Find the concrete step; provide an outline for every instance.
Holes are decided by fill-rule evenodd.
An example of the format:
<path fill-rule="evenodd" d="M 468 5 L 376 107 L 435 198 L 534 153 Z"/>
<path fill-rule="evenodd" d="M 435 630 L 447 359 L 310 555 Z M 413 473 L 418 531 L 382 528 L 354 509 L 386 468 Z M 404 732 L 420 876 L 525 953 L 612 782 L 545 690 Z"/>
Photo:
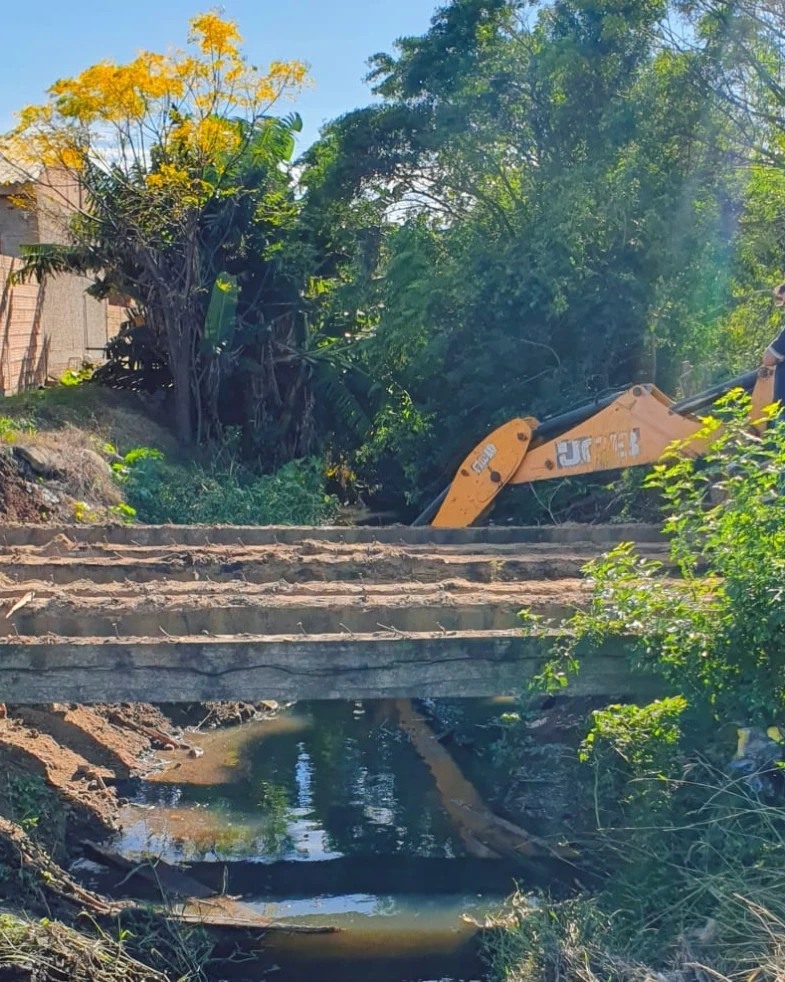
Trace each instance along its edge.
<path fill-rule="evenodd" d="M 12 583 L 35 581 L 64 585 L 84 580 L 99 584 L 124 582 L 151 583 L 166 580 L 192 583 L 203 579 L 261 584 L 283 581 L 290 583 L 314 581 L 333 582 L 403 583 L 411 581 L 432 582 L 455 578 L 480 583 L 577 579 L 587 563 L 601 554 L 601 548 L 585 546 L 533 548 L 523 545 L 514 548 L 459 550 L 452 549 L 399 547 L 378 545 L 349 553 L 332 548 L 314 553 L 308 547 L 206 548 L 182 548 L 142 550 L 135 553 L 102 551 L 93 555 L 46 556 L 22 549 L 0 553 L 0 578 Z M 664 559 L 660 546 L 647 548 L 646 555 Z"/>
<path fill-rule="evenodd" d="M 53 702 L 181 701 L 503 695 L 520 689 L 542 668 L 551 640 L 524 636 L 518 614 L 522 609 L 559 621 L 584 600 L 586 587 L 580 576 L 585 564 L 618 542 L 637 539 L 639 552 L 665 562 L 667 555 L 659 531 L 649 526 L 562 526 L 551 528 L 421 529 L 121 527 L 4 527 L 0 536 L 0 700 L 18 703 Z M 643 691 L 652 682 L 630 671 L 623 640 L 616 649 L 595 657 L 571 686 L 576 693 L 623 695 Z"/>
<path fill-rule="evenodd" d="M 659 543 L 664 540 L 658 526 L 647 524 L 622 524 L 600 525 L 567 524 L 548 526 L 494 526 L 460 529 L 439 529 L 428 526 L 415 528 L 408 526 L 358 527 L 232 526 L 45 525 L 37 526 L 8 524 L 0 528 L 0 547 L 45 545 L 60 537 L 82 544 L 106 543 L 147 546 L 165 545 L 204 546 L 215 545 L 248 546 L 298 544 L 306 540 L 350 544 L 432 544 L 439 545 L 541 543 L 556 543 L 562 546 L 577 543 L 592 543 L 606 548 L 620 542 Z"/>
<path fill-rule="evenodd" d="M 570 611 L 567 603 L 526 602 L 525 598 L 498 598 L 490 603 L 486 597 L 457 598 L 452 603 L 426 602 L 420 598 L 409 598 L 407 603 L 347 601 L 340 604 L 294 603 L 213 607 L 189 605 L 175 609 L 99 612 L 75 605 L 69 608 L 54 604 L 34 611 L 24 608 L 7 620 L 0 622 L 0 637 L 12 638 L 44 636 L 98 638 L 149 637 L 163 636 L 169 638 L 209 635 L 252 635 L 285 634 L 289 635 L 358 634 L 389 630 L 406 633 L 448 631 L 489 631 L 513 629 L 520 626 L 519 612 L 522 608 L 547 618 L 562 618 Z"/>

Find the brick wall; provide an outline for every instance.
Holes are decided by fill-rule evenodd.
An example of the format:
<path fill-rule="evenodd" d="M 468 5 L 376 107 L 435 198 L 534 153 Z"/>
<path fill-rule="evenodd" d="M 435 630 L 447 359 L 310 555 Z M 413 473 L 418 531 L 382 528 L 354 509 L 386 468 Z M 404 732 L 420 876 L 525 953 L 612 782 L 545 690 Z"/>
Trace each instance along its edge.
<path fill-rule="evenodd" d="M 38 220 L 36 213 L 18 207 L 12 203 L 12 199 L 7 195 L 0 193 L 0 254 L 8 256 L 18 256 L 20 252 L 20 246 L 27 243 L 39 241 Z"/>
<path fill-rule="evenodd" d="M 40 286 L 34 283 L 11 287 L 8 283 L 8 275 L 18 262 L 15 258 L 0 254 L 0 394 L 11 395 L 28 388 L 42 385 L 49 377 L 57 378 L 69 368 L 77 369 L 86 361 L 96 363 L 102 360 L 102 350 L 108 339 L 116 333 L 125 315 L 123 309 L 87 296 L 84 291 L 89 281 L 81 277 L 66 275 L 52 278 Z"/>

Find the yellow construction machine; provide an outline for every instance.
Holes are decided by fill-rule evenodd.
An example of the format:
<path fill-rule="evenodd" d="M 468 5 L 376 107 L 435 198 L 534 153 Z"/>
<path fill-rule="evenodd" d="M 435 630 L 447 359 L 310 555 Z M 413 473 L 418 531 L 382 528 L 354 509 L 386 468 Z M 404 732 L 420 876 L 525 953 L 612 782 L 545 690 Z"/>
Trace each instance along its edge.
<path fill-rule="evenodd" d="M 693 437 L 702 427 L 699 414 L 733 389 L 742 389 L 751 395 L 751 420 L 760 419 L 763 408 L 773 402 L 773 369 L 763 367 L 676 402 L 650 384 L 638 384 L 586 403 L 564 413 L 539 421 L 531 416 L 511 419 L 488 435 L 464 460 L 447 489 L 423 512 L 413 524 L 441 527 L 468 527 L 484 517 L 503 488 L 508 486 L 563 478 L 654 463 L 660 459 L 671 444 Z M 696 458 L 705 448 L 694 440 L 685 451 Z"/>

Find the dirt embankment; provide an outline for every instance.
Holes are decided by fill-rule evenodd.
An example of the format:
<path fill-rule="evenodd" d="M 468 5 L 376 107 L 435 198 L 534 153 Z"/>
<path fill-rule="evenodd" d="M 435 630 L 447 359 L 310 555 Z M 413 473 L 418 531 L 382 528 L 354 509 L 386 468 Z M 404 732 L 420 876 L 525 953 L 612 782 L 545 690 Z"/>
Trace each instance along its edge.
<path fill-rule="evenodd" d="M 94 706 L 55 704 L 46 706 L 7 706 L 0 726 L 0 863 L 10 875 L 0 876 L 0 897 L 40 914 L 55 912 L 75 916 L 81 908 L 103 917 L 116 906 L 77 887 L 64 870 L 66 863 L 81 854 L 89 841 L 100 841 L 117 829 L 122 802 L 115 782 L 148 772 L 156 762 L 156 755 L 177 750 L 180 757 L 198 754 L 198 734 L 185 731 L 159 709 L 145 704 L 98 705 Z M 191 707 L 189 714 L 180 709 L 181 723 L 201 721 L 206 725 L 221 725 L 241 721 L 257 711 L 270 711 L 270 705 L 223 705 Z"/>
<path fill-rule="evenodd" d="M 32 524 L 55 521 L 92 523 L 118 521 L 117 509 L 123 500 L 122 489 L 113 475 L 112 464 L 121 460 L 121 455 L 138 447 L 152 447 L 176 458 L 177 442 L 154 406 L 131 393 L 114 391 L 93 384 L 29 392 L 4 400 L 0 416 L 0 522 L 20 522 Z"/>

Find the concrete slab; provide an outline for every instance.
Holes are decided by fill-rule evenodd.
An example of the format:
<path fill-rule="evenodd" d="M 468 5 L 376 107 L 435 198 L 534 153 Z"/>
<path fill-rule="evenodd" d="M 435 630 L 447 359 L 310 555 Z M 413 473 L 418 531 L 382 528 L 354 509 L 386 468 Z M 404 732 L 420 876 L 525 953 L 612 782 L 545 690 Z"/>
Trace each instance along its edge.
<path fill-rule="evenodd" d="M 615 543 L 635 538 L 646 555 L 668 560 L 659 530 L 651 526 L 575 526 L 531 528 L 435 529 L 420 528 L 67 527 L 5 526 L 0 534 L 0 701 L 15 703 L 177 702 L 487 696 L 510 694 L 523 689 L 540 670 L 553 641 L 524 637 L 518 626 L 520 609 L 559 620 L 586 600 L 580 570 Z M 630 669 L 623 640 L 611 649 L 593 655 L 568 690 L 579 695 L 644 696 L 659 687 Z"/>
<path fill-rule="evenodd" d="M 581 524 L 563 524 L 555 526 L 537 526 L 517 527 L 497 526 L 457 529 L 442 529 L 426 526 L 417 528 L 401 525 L 373 527 L 217 526 L 53 526 L 7 525 L 0 528 L 0 547 L 42 545 L 61 535 L 77 543 L 94 543 L 109 542 L 121 545 L 155 546 L 162 545 L 206 546 L 211 545 L 242 545 L 249 546 L 299 544 L 305 540 L 351 544 L 430 544 L 441 545 L 531 543 L 555 543 L 560 544 L 593 543 L 609 547 L 620 542 L 656 543 L 664 540 L 659 526 L 642 524 L 589 525 Z"/>
<path fill-rule="evenodd" d="M 552 639 L 526 637 L 515 631 L 494 633 L 395 635 L 371 634 L 340 638 L 329 636 L 304 638 L 263 636 L 226 639 L 133 639 L 100 643 L 61 638 L 49 643 L 5 643 L 0 646 L 0 699 L 13 703 L 190 702 L 222 700 L 376 699 L 390 697 L 481 697 L 521 692 L 541 668 L 552 647 Z M 631 670 L 626 644 L 622 641 L 590 657 L 569 687 L 571 695 L 649 696 L 662 692 L 661 681 Z"/>

